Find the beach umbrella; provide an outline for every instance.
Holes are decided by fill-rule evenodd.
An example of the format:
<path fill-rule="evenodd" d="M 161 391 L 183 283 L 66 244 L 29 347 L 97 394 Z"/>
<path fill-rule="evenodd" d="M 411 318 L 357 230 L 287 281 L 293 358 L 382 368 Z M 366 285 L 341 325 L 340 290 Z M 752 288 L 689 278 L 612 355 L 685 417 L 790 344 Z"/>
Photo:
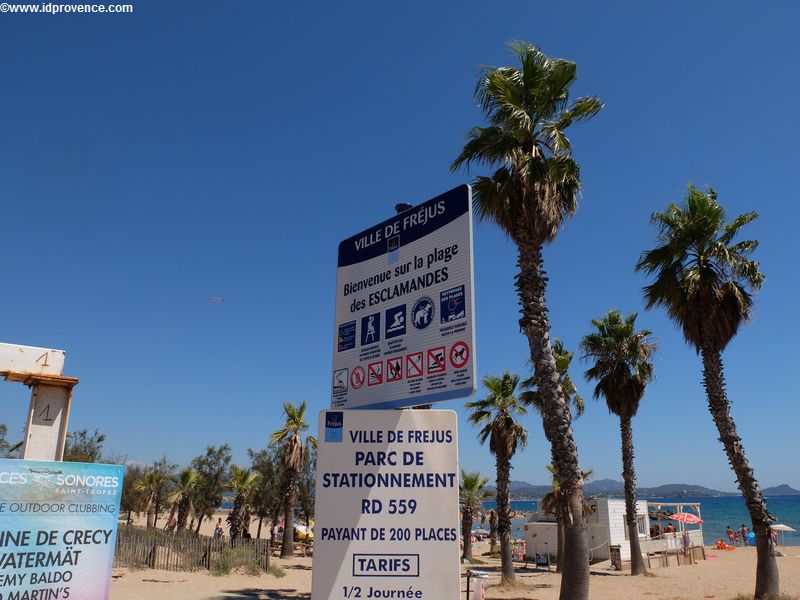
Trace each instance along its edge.
<path fill-rule="evenodd" d="M 686 531 L 685 526 L 687 524 L 699 524 L 703 523 L 702 519 L 692 513 L 680 512 L 681 513 L 676 513 L 669 517 L 669 519 L 677 521 L 681 523 L 681 529 L 682 535 Z"/>
<path fill-rule="evenodd" d="M 784 524 L 776 524 L 770 526 L 772 530 L 783 532 L 790 531 L 788 532 L 793 532 L 797 531 L 793 528 Z M 783 542 L 783 533 L 781 533 L 781 542 Z M 786 545 L 782 543 L 781 545 Z"/>
<path fill-rule="evenodd" d="M 697 516 L 691 513 L 681 512 L 683 513 L 676 513 L 669 517 L 669 519 L 674 520 L 681 522 L 685 524 L 700 524 L 704 521 Z"/>

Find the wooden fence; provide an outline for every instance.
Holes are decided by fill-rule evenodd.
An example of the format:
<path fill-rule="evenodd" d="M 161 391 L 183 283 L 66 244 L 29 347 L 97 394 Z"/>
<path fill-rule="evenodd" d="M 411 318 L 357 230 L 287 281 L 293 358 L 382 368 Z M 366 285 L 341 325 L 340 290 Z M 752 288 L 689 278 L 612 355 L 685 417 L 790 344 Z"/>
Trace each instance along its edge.
<path fill-rule="evenodd" d="M 118 530 L 114 563 L 115 567 L 146 568 L 173 571 L 195 571 L 241 567 L 269 569 L 270 545 L 269 540 L 253 539 L 243 539 L 232 541 L 228 539 L 218 539 L 190 534 L 167 533 L 157 529 L 144 529 L 131 526 L 121 526 Z"/>

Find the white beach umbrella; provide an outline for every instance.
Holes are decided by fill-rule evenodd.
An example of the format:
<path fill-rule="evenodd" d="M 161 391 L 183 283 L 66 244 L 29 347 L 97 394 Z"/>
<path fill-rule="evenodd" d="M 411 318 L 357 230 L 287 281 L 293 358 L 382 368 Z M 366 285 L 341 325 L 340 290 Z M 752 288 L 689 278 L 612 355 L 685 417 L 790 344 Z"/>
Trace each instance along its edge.
<path fill-rule="evenodd" d="M 781 545 L 785 545 L 783 538 L 783 532 L 790 531 L 788 532 L 793 532 L 797 531 L 793 528 L 784 524 L 775 524 L 770 526 L 773 530 L 782 532 L 781 535 Z"/>

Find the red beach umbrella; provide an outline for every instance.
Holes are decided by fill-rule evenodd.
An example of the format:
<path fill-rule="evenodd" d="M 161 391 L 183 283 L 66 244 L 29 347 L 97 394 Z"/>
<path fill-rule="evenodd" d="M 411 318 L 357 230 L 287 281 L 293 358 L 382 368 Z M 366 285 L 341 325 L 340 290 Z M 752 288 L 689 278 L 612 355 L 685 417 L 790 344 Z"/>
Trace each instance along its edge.
<path fill-rule="evenodd" d="M 698 524 L 703 523 L 703 520 L 691 513 L 682 512 L 674 514 L 667 518 L 674 520 L 687 524 Z"/>

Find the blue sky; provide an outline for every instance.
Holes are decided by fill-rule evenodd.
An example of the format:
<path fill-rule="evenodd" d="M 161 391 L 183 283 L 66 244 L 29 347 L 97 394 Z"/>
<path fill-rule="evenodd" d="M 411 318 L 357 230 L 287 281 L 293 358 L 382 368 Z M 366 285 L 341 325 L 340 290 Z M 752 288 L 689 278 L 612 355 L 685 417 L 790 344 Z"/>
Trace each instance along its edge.
<path fill-rule="evenodd" d="M 791 243 L 800 214 L 795 189 L 800 114 L 793 107 L 800 88 L 795 37 L 800 9 L 792 3 L 680 2 L 662 4 L 627 2 L 553 4 L 526 2 L 371 3 L 162 2 L 135 0 L 134 15 L 0 15 L 3 94 L 0 98 L 0 234 L 4 251 L 0 341 L 66 349 L 68 375 L 79 376 L 70 428 L 98 428 L 108 435 L 107 449 L 145 463 L 165 454 L 183 464 L 212 444 L 229 442 L 239 463 L 280 424 L 282 401 L 309 401 L 313 422 L 329 400 L 337 242 L 391 215 L 396 202 L 418 203 L 468 180 L 468 174 L 447 171 L 468 128 L 482 121 L 471 95 L 479 64 L 509 64 L 508 39 L 525 39 L 580 66 L 574 95 L 599 95 L 607 106 L 596 119 L 570 131 L 585 186 L 580 209 L 546 253 L 553 334 L 574 349 L 594 318 L 613 308 L 640 312 L 639 324 L 652 330 L 659 343 L 656 374 L 633 425 L 639 485 L 688 482 L 730 491 L 736 487 L 705 403 L 699 360 L 661 312 L 643 312 L 640 290 L 645 281 L 632 266 L 654 239 L 648 215 L 683 197 L 687 183 L 712 184 L 731 215 L 754 209 L 762 215 L 746 232 L 762 242 L 756 255 L 767 278 L 753 317 L 724 354 L 734 417 L 761 485 L 800 484 L 791 453 L 800 415 L 795 380 L 799 251 Z M 475 277 L 478 373 L 526 372 L 526 341 L 518 331 L 514 248 L 493 225 L 475 228 Z M 589 402 L 587 414 L 574 425 L 582 464 L 600 478 L 621 479 L 618 424 L 602 404 Z M 549 453 L 539 422 L 529 417 L 530 445 L 514 462 L 513 478 L 544 484 Z M 460 411 L 461 466 L 493 475 L 493 461 L 463 417 L 461 401 L 442 405 Z M 5 383 L 0 389 L 0 420 L 18 437 L 27 407 L 28 389 Z M 591 393 L 577 361 L 574 376 L 587 399 Z"/>

